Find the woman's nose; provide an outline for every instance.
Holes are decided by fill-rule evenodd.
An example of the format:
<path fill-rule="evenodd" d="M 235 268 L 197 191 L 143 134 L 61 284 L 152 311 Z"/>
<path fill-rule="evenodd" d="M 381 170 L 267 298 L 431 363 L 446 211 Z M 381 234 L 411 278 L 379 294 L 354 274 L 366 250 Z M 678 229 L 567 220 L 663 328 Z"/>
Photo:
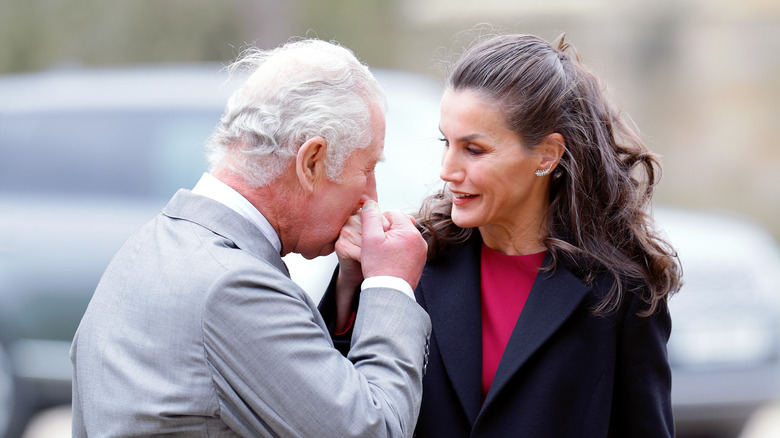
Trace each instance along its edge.
<path fill-rule="evenodd" d="M 441 179 L 448 182 L 456 182 L 463 179 L 464 172 L 459 164 L 455 151 L 451 147 L 445 149 L 442 156 L 442 164 L 440 174 Z"/>

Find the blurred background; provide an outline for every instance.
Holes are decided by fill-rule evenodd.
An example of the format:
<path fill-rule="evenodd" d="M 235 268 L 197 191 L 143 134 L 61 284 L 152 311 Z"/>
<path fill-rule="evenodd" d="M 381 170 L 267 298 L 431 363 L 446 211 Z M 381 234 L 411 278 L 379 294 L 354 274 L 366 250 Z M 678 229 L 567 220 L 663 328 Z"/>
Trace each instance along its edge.
<path fill-rule="evenodd" d="M 476 37 L 494 30 L 536 34 L 550 41 L 563 31 L 588 65 L 609 85 L 617 103 L 634 119 L 650 149 L 662 155 L 665 175 L 654 199 L 664 205 L 744 217 L 768 231 L 767 240 L 780 240 L 780 69 L 780 2 L 769 0 L 520 0 L 284 0 L 0 0 L 0 75 L 15 75 L 44 71 L 73 71 L 87 68 L 201 62 L 229 63 L 247 42 L 268 49 L 295 37 L 306 36 L 339 41 L 372 67 L 408 71 L 443 81 L 444 66 Z M 69 429 L 46 432 L 39 422 L 29 428 L 26 437 L 69 436 Z M 763 424 L 774 422 L 771 403 L 757 416 Z M 67 406 L 43 413 L 45 418 L 69 417 Z"/>
<path fill-rule="evenodd" d="M 705 208 L 726 209 L 751 215 L 780 239 L 780 146 L 780 3 L 770 0 L 528 0 L 512 2 L 501 0 L 287 0 L 68 0 L 0 0 L 0 73 L 157 62 L 230 61 L 247 42 L 270 49 L 296 35 L 334 39 L 347 46 L 372 67 L 390 67 L 442 77 L 441 64 L 481 32 L 473 28 L 483 22 L 507 31 L 536 34 L 550 40 L 564 31 L 585 60 L 612 88 L 617 101 L 635 119 L 651 149 L 664 156 L 665 174 L 656 199 L 666 203 Z"/>

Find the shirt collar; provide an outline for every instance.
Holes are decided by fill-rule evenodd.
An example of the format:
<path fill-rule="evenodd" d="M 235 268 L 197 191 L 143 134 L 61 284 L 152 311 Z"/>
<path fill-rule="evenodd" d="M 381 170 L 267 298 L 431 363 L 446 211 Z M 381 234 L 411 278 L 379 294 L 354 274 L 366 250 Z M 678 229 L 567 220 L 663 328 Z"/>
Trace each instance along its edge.
<path fill-rule="evenodd" d="M 255 225 L 261 232 L 271 243 L 277 251 L 281 254 L 281 242 L 273 227 L 257 208 L 252 205 L 248 200 L 235 190 L 215 177 L 208 173 L 204 173 L 193 189 L 192 193 L 207 197 L 221 203 L 235 211 Z"/>

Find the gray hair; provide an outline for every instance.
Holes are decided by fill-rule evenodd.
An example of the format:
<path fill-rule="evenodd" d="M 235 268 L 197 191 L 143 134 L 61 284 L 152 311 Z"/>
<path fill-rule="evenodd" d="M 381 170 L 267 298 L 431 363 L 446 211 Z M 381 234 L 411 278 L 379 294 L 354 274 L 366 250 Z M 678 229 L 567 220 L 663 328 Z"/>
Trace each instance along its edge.
<path fill-rule="evenodd" d="M 330 179 L 338 182 L 345 163 L 351 153 L 371 143 L 370 110 L 375 104 L 384 109 L 386 105 L 384 93 L 366 65 L 362 64 L 349 49 L 337 44 L 314 39 L 305 39 L 291 42 L 272 50 L 248 49 L 228 68 L 231 73 L 244 69 L 250 73 L 245 83 L 232 94 L 220 122 L 208 142 L 208 158 L 212 169 L 227 168 L 237 173 L 254 188 L 269 185 L 284 172 L 302 144 L 316 136 L 324 138 L 328 146 L 326 152 L 326 175 Z"/>

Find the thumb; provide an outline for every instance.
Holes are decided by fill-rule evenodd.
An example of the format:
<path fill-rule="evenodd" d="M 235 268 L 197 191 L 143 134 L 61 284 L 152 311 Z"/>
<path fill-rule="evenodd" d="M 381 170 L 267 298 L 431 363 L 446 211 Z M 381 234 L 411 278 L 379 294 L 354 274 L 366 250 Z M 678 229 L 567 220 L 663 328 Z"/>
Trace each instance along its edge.
<path fill-rule="evenodd" d="M 383 220 L 383 216 L 377 203 L 373 200 L 369 200 L 363 204 L 362 215 L 361 213 L 362 231 L 364 239 L 369 239 L 376 238 L 384 235 Z"/>

